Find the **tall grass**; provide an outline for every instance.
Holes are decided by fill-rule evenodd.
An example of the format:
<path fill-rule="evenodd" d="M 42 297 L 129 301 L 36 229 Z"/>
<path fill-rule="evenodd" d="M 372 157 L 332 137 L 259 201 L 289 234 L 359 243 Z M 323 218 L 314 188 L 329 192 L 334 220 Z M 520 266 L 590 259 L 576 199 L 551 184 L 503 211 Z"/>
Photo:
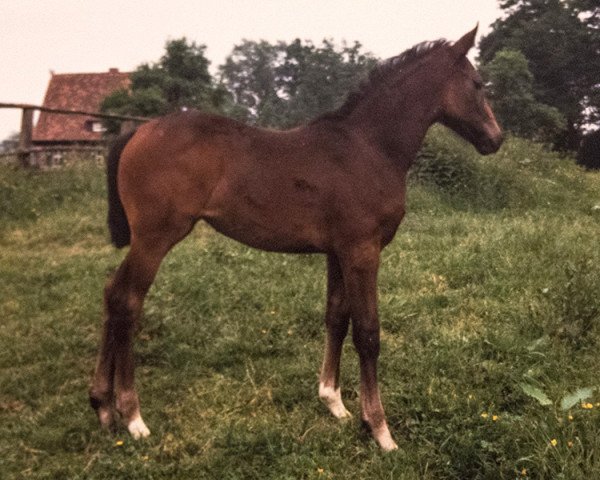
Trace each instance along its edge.
<path fill-rule="evenodd" d="M 85 397 L 100 334 L 102 284 L 124 255 L 108 245 L 105 227 L 104 173 L 98 165 L 82 164 L 47 172 L 29 172 L 0 166 L 0 470 L 2 478 L 190 478 L 489 479 L 540 478 L 591 479 L 600 476 L 599 310 L 600 175 L 582 172 L 574 163 L 531 143 L 512 138 L 495 156 L 482 157 L 444 131 L 436 130 L 429 138 L 411 177 L 407 216 L 396 239 L 384 252 L 379 283 L 382 330 L 381 378 L 383 398 L 400 451 L 383 455 L 356 420 L 340 423 L 317 401 L 317 377 L 322 355 L 325 270 L 322 256 L 274 255 L 250 249 L 217 235 L 202 224 L 165 259 L 145 306 L 143 326 L 136 340 L 137 381 L 146 419 L 153 433 L 147 440 L 134 442 L 123 429 L 112 435 L 100 431 Z M 343 353 L 342 391 L 349 409 L 359 418 L 357 359 L 349 340 Z"/>

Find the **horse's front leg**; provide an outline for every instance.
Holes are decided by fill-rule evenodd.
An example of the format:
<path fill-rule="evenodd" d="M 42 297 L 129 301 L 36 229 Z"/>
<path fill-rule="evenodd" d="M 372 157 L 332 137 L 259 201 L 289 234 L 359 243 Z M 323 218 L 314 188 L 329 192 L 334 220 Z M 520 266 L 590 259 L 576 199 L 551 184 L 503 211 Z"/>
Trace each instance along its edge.
<path fill-rule="evenodd" d="M 353 328 L 353 340 L 359 356 L 360 368 L 360 395 L 362 420 L 371 431 L 373 436 L 384 451 L 394 450 L 398 448 L 391 436 L 386 420 L 377 382 L 377 364 L 380 348 L 380 329 L 377 310 L 377 275 L 379 266 L 380 248 L 378 244 L 374 242 L 361 244 L 347 252 L 341 259 L 345 288 L 349 302 Z"/>
<path fill-rule="evenodd" d="M 340 361 L 343 343 L 348 331 L 350 315 L 348 302 L 344 290 L 342 274 L 338 259 L 335 255 L 331 254 L 327 257 L 328 265 L 327 303 L 325 320 L 326 328 L 326 341 L 324 358 L 320 376 L 319 391 L 319 397 L 336 418 L 346 418 L 351 416 L 342 401 L 339 380 Z"/>

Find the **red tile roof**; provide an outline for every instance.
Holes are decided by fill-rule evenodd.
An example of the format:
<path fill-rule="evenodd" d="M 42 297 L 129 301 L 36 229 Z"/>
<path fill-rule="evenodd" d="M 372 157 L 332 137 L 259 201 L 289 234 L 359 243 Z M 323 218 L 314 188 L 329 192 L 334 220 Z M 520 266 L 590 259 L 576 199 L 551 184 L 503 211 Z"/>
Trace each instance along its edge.
<path fill-rule="evenodd" d="M 44 107 L 97 112 L 101 102 L 106 96 L 116 90 L 129 87 L 130 83 L 129 74 L 120 72 L 116 69 L 111 69 L 107 73 L 52 74 L 46 93 L 44 101 Z M 41 112 L 33 133 L 33 142 L 82 142 L 99 141 L 102 137 L 101 132 L 93 132 L 91 128 L 92 122 L 96 122 L 100 119 L 78 115 L 69 115 Z"/>

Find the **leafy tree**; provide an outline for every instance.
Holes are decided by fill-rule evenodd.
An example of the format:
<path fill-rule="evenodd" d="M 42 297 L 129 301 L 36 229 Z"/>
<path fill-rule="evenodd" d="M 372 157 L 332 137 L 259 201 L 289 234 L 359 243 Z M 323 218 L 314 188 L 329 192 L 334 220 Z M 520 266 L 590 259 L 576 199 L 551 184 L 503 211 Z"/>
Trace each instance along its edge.
<path fill-rule="evenodd" d="M 228 95 L 224 87 L 215 84 L 208 70 L 209 63 L 204 54 L 206 47 L 183 38 L 168 41 L 165 46 L 165 53 L 157 63 L 140 65 L 131 75 L 131 85 L 129 90 L 119 90 L 106 97 L 101 105 L 101 110 L 107 112 L 143 116 L 156 116 L 184 108 L 197 108 L 213 111 L 228 108 Z M 114 130 L 116 125 L 111 123 L 108 130 Z"/>
<path fill-rule="evenodd" d="M 235 47 L 220 69 L 223 83 L 232 94 L 235 101 L 245 109 L 245 119 L 258 125 L 285 127 L 296 125 L 325 112 L 337 107 L 362 76 L 375 65 L 375 58 L 370 54 L 361 52 L 361 46 L 357 41 L 351 46 L 344 44 L 339 48 L 329 40 L 325 40 L 319 45 L 297 39 L 289 43 L 279 42 L 274 45 L 264 41 L 257 42 L 245 40 Z"/>
<path fill-rule="evenodd" d="M 240 108 L 237 113 L 238 118 L 253 123 L 264 125 L 276 125 L 280 123 L 280 118 L 285 115 L 285 107 L 282 92 L 278 90 L 277 69 L 282 65 L 282 44 L 273 45 L 265 41 L 255 41 L 243 40 L 241 44 L 234 46 L 232 52 L 226 59 L 225 64 L 220 67 L 221 76 L 224 85 L 233 96 L 233 100 Z"/>
<path fill-rule="evenodd" d="M 344 44 L 338 49 L 330 40 L 323 40 L 321 46 L 317 47 L 311 44 L 302 45 L 298 39 L 286 47 L 286 62 L 281 70 L 285 73 L 289 72 L 294 73 L 286 77 L 285 86 L 285 91 L 287 95 L 289 112 L 287 122 L 287 126 L 301 123 L 340 106 L 350 91 L 356 87 L 358 82 L 375 66 L 376 60 L 371 54 L 361 52 L 362 45 L 356 41 L 350 46 Z"/>
<path fill-rule="evenodd" d="M 557 109 L 541 103 L 535 100 L 533 92 L 533 76 L 529 69 L 527 59 L 520 51 L 505 49 L 496 52 L 493 60 L 481 68 L 482 73 L 489 85 L 489 91 L 496 116 L 503 128 L 517 135 L 548 143 L 553 141 L 560 131 L 564 130 L 564 119 Z"/>
<path fill-rule="evenodd" d="M 600 75 L 600 42 L 597 0 L 501 0 L 500 5 L 506 15 L 494 23 L 492 32 L 480 41 L 480 62 L 485 65 L 493 60 L 497 52 L 506 48 L 521 51 L 527 59 L 533 78 L 533 94 L 535 99 L 558 109 L 566 120 L 566 130 L 560 143 L 565 147 L 573 149 L 577 147 L 580 133 L 585 124 L 599 120 L 600 97 L 598 90 Z"/>

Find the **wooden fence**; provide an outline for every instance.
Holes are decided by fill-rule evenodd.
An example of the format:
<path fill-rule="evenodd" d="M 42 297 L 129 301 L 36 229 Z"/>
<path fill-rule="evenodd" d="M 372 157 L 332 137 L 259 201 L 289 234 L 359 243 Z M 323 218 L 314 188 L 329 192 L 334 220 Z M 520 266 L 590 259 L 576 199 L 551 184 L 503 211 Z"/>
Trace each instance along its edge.
<path fill-rule="evenodd" d="M 67 151 L 100 151 L 99 147 L 79 146 L 75 145 L 69 146 L 34 146 L 33 141 L 33 118 L 35 110 L 56 114 L 89 116 L 93 117 L 120 120 L 124 122 L 121 126 L 122 131 L 127 128 L 131 128 L 133 125 L 145 122 L 150 119 L 146 117 L 128 116 L 78 110 L 72 110 L 52 108 L 27 104 L 5 103 L 0 103 L 0 108 L 22 109 L 21 126 L 16 153 L 20 164 L 25 167 L 36 166 L 39 162 L 31 161 L 33 156 L 37 155 L 41 152 L 55 153 Z"/>

